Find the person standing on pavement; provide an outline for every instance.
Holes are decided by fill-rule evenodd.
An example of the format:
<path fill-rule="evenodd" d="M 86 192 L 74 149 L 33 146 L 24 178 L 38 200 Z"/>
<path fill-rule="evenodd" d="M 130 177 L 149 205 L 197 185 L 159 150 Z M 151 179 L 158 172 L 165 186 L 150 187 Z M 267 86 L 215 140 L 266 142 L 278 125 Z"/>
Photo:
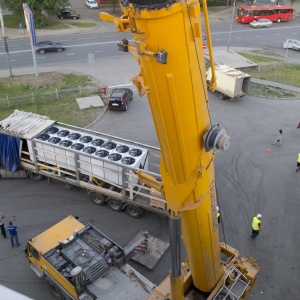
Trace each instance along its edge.
<path fill-rule="evenodd" d="M 3 236 L 3 237 L 7 239 L 6 231 L 4 223 L 4 219 L 5 217 L 3 213 L 1 211 L 0 213 L 0 221 L 1 233 Z"/>
<path fill-rule="evenodd" d="M 14 226 L 11 220 L 9 223 L 9 226 L 7 228 L 8 231 L 10 236 L 11 246 L 14 247 L 14 246 L 18 247 L 20 245 L 18 239 L 17 226 Z M 14 243 L 15 241 L 16 245 Z"/>
<path fill-rule="evenodd" d="M 282 132 L 283 134 L 282 129 L 280 129 L 277 137 L 273 144 L 278 144 L 276 145 L 281 146 L 282 144 Z"/>
<path fill-rule="evenodd" d="M 300 153 L 298 153 L 297 164 L 296 172 L 298 172 L 300 169 Z"/>
<path fill-rule="evenodd" d="M 24 34 L 22 26 L 22 25 L 21 21 L 18 26 L 19 30 L 19 35 L 22 34 L 23 35 Z"/>
<path fill-rule="evenodd" d="M 251 238 L 257 238 L 255 237 L 259 234 L 261 227 L 261 221 L 262 215 L 260 214 L 256 214 L 258 215 L 254 217 L 252 223 L 252 233 Z"/>

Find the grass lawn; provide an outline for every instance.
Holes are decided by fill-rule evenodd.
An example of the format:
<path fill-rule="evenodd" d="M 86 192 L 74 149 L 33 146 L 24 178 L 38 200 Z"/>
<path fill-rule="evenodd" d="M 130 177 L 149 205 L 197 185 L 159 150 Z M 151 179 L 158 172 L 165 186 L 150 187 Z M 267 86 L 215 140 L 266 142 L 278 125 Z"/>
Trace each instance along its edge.
<path fill-rule="evenodd" d="M 76 98 L 89 96 L 91 94 L 84 94 L 80 95 L 69 95 L 60 99 L 50 100 L 39 100 L 33 103 L 22 104 L 9 108 L 1 107 L 0 112 L 0 120 L 1 120 L 7 117 L 16 109 L 48 116 L 51 119 L 64 123 L 81 127 L 84 127 L 93 122 L 103 112 L 103 108 L 97 107 L 92 107 L 84 109 L 80 109 L 76 101 Z M 93 81 L 89 76 L 72 74 L 63 74 L 56 72 L 51 72 L 47 73 L 41 73 L 37 79 L 34 75 L 26 75 L 3 78 L 0 79 L 1 98 L 17 96 L 51 92 L 55 91 L 55 89 L 64 89 L 81 86 L 91 86 L 96 87 L 98 86 L 97 82 Z"/>
<path fill-rule="evenodd" d="M 254 50 L 250 52 L 239 52 L 239 54 L 260 65 L 260 69 L 248 69 L 246 72 L 252 77 L 260 79 L 272 81 L 293 86 L 300 87 L 300 65 L 293 65 L 285 64 L 285 58 L 275 53 L 270 52 L 263 50 Z"/>
<path fill-rule="evenodd" d="M 86 22 L 76 21 L 67 22 L 61 21 L 60 22 L 54 21 L 50 21 L 49 25 L 46 26 L 41 29 L 45 29 L 54 30 L 67 29 L 71 27 L 69 26 L 73 26 L 81 28 L 86 28 L 95 27 L 96 23 L 95 22 L 91 22 L 85 21 Z M 23 25 L 23 30 L 26 30 L 26 28 L 23 15 L 4 15 L 4 23 L 6 28 L 14 28 L 18 29 L 18 24 L 21 22 Z"/>

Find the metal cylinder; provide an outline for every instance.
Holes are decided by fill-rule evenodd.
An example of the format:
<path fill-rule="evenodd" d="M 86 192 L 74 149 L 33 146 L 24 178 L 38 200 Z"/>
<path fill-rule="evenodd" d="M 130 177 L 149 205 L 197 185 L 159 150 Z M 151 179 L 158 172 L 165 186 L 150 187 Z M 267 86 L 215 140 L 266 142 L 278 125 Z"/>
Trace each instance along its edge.
<path fill-rule="evenodd" d="M 170 246 L 171 250 L 171 276 L 176 278 L 181 276 L 181 219 L 180 215 L 175 217 L 170 217 L 169 220 Z"/>

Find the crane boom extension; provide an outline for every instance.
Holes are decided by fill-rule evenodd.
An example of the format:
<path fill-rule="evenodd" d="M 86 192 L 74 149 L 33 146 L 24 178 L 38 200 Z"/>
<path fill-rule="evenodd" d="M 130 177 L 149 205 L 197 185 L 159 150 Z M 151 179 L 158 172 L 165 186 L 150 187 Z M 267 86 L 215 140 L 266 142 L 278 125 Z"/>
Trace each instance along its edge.
<path fill-rule="evenodd" d="M 217 203 L 213 160 L 216 152 L 228 148 L 230 140 L 225 130 L 211 123 L 209 112 L 200 15 L 200 5 L 198 0 L 179 1 L 175 0 L 121 0 L 121 7 L 124 14 L 121 18 L 110 17 L 106 14 L 100 14 L 100 19 L 114 21 L 117 30 L 126 32 L 130 31 L 134 34 L 133 44 L 124 38 L 119 45 L 119 50 L 131 53 L 138 61 L 141 71 L 133 80 L 136 85 L 140 95 L 147 94 L 162 153 L 161 170 L 164 193 L 170 213 L 170 226 L 172 265 L 170 280 L 165 280 L 148 299 L 184 299 L 193 288 L 203 293 L 210 293 L 204 299 L 212 299 L 226 295 L 222 299 L 245 299 L 253 284 L 259 269 L 252 259 L 240 259 L 238 251 L 226 245 L 219 244 L 219 234 L 216 209 Z M 183 273 L 178 262 L 180 254 L 180 227 L 187 254 L 187 259 Z M 233 289 L 237 282 L 243 284 L 242 292 Z M 227 258 L 221 261 L 221 254 Z M 237 298 L 229 298 L 233 293 Z"/>

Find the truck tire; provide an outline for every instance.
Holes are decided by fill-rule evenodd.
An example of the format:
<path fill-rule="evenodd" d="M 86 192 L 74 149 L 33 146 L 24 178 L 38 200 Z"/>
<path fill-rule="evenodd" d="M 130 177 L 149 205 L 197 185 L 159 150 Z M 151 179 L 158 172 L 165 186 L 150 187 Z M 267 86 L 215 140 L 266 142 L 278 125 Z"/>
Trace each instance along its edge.
<path fill-rule="evenodd" d="M 142 215 L 144 211 L 143 209 L 132 205 L 127 205 L 125 210 L 128 215 L 134 218 L 140 218 Z"/>
<path fill-rule="evenodd" d="M 104 204 L 105 206 L 106 198 L 106 197 L 98 193 L 94 192 L 93 192 L 89 194 L 89 196 L 93 202 L 97 205 L 103 206 Z"/>
<path fill-rule="evenodd" d="M 31 180 L 36 181 L 41 181 L 44 177 L 43 175 L 39 174 L 34 171 L 30 171 L 28 175 Z"/>
<path fill-rule="evenodd" d="M 47 278 L 46 277 L 46 281 L 50 290 L 54 296 L 56 298 L 54 299 L 61 300 L 65 300 L 65 298 L 62 291 L 53 283 Z"/>
<path fill-rule="evenodd" d="M 122 203 L 119 201 L 114 199 L 110 199 L 107 201 L 107 205 L 114 211 L 119 212 L 121 211 L 123 207 L 122 208 Z"/>

